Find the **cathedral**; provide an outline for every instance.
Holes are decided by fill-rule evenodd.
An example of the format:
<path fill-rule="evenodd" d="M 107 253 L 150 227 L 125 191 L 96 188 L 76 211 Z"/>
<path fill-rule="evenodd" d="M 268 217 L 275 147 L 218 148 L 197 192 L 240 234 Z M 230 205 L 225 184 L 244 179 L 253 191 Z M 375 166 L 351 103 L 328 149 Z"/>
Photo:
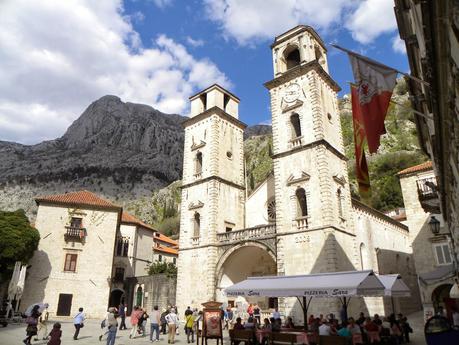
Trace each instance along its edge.
<path fill-rule="evenodd" d="M 273 146 L 273 172 L 247 196 L 243 152 L 243 133 L 246 125 L 239 120 L 238 107 L 240 100 L 233 94 L 218 85 L 213 85 L 191 97 L 191 115 L 184 123 L 185 137 L 177 287 L 177 305 L 180 311 L 189 306 L 200 308 L 203 302 L 214 300 L 233 306 L 242 301 L 225 296 L 224 289 L 251 276 L 274 275 L 293 275 L 326 272 L 372 269 L 379 274 L 400 273 L 412 291 L 411 298 L 399 298 L 394 302 L 397 312 L 409 313 L 420 309 L 419 297 L 408 228 L 403 224 L 351 197 L 348 175 L 348 166 L 344 151 L 337 96 L 340 88 L 329 74 L 326 45 L 312 27 L 300 25 L 276 37 L 271 46 L 274 73 L 274 78 L 264 84 L 270 94 L 272 118 Z M 243 303 L 258 303 L 263 311 L 278 306 L 282 313 L 300 321 L 302 317 L 300 306 L 295 298 L 257 298 Z M 387 314 L 392 312 L 391 301 L 381 297 L 355 299 L 350 305 L 351 316 L 359 312 Z M 313 301 L 310 307 L 311 314 L 338 312 L 340 307 L 335 299 Z"/>

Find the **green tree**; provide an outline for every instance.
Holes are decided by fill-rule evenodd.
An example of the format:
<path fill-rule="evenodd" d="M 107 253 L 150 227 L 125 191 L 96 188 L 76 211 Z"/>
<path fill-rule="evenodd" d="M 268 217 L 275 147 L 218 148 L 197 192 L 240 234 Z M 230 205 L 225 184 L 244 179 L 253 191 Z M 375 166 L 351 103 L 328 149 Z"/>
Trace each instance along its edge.
<path fill-rule="evenodd" d="M 35 228 L 31 226 L 29 221 L 23 210 L 19 210 L 12 212 L 0 211 L 0 273 L 2 280 L 9 279 L 14 267 L 16 261 L 20 261 L 26 264 L 31 258 L 35 250 L 37 249 L 40 237 L 39 233 Z"/>
<path fill-rule="evenodd" d="M 176 277 L 177 275 L 177 269 L 176 265 L 170 262 L 162 262 L 156 261 L 158 262 L 153 262 L 147 269 L 147 271 L 148 275 L 165 274 L 169 277 Z"/>

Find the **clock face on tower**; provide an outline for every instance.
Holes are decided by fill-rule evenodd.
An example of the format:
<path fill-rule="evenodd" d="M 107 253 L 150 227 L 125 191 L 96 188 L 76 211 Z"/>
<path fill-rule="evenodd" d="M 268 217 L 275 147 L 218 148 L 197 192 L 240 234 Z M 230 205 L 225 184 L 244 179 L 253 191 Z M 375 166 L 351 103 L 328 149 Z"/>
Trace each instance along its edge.
<path fill-rule="evenodd" d="M 283 98 L 285 102 L 290 103 L 291 103 L 297 100 L 300 94 L 300 89 L 301 91 L 300 85 L 296 83 L 292 83 L 286 87 Z"/>

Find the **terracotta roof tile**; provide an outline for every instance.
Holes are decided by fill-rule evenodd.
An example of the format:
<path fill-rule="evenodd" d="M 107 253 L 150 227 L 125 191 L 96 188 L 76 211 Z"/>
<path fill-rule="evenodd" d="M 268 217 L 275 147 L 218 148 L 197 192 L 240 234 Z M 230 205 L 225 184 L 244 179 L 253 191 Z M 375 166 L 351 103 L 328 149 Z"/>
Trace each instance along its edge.
<path fill-rule="evenodd" d="M 415 166 L 410 167 L 403 170 L 397 173 L 399 174 L 396 175 L 403 175 L 418 172 L 430 170 L 432 170 L 432 163 L 431 161 L 427 161 L 427 162 L 422 163 Z"/>
<path fill-rule="evenodd" d="M 153 245 L 153 250 L 175 255 L 178 255 L 178 250 L 170 247 L 159 245 L 155 245 L 154 247 Z"/>
<path fill-rule="evenodd" d="M 122 213 L 121 223 L 128 224 L 132 224 L 144 227 L 144 228 L 154 231 L 156 230 L 154 228 L 135 217 L 128 213 L 124 211 Z"/>
<path fill-rule="evenodd" d="M 168 243 L 172 245 L 173 246 L 177 246 L 178 248 L 178 242 L 159 232 L 156 232 L 154 237 L 154 241 L 160 241 Z"/>
<path fill-rule="evenodd" d="M 86 190 L 81 190 L 83 191 L 73 192 L 62 194 L 49 195 L 36 198 L 35 200 L 38 205 L 41 202 L 45 202 L 57 204 L 69 205 L 88 206 L 99 207 L 103 208 L 116 209 L 120 210 L 122 208 L 100 197 L 93 193 Z"/>

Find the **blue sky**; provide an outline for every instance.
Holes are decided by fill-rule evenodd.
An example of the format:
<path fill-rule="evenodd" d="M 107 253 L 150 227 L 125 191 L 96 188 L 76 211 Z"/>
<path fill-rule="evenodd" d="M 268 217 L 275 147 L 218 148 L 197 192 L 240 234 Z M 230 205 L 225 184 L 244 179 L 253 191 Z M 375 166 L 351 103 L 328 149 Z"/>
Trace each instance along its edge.
<path fill-rule="evenodd" d="M 270 119 L 268 93 L 262 84 L 273 78 L 270 45 L 274 37 L 298 24 L 312 25 L 327 43 L 335 43 L 356 51 L 403 71 L 409 71 L 403 45 L 399 39 L 391 0 L 146 0 L 91 0 L 68 1 L 48 0 L 34 3 L 26 0 L 8 0 L 0 5 L 0 16 L 4 29 L 0 34 L 0 70 L 4 71 L 0 83 L 0 139 L 30 144 L 61 136 L 69 126 L 91 102 L 106 94 L 117 94 L 122 100 L 148 104 L 164 112 L 188 115 L 188 96 L 217 81 L 241 98 L 240 119 L 248 124 L 269 123 Z M 350 64 L 345 54 L 329 46 L 328 55 L 330 74 L 343 88 L 341 95 L 348 92 L 347 81 L 352 80 Z"/>

